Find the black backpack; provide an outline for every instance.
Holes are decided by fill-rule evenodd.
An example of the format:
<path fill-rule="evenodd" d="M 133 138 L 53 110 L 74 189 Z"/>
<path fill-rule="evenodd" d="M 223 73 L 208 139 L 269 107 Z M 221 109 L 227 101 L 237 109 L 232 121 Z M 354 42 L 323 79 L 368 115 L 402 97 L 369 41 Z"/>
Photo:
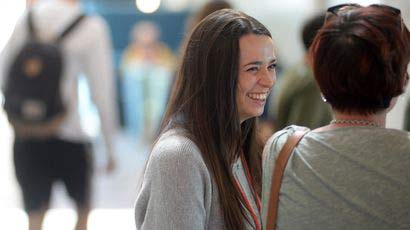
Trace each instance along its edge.
<path fill-rule="evenodd" d="M 60 85 L 63 69 L 63 57 L 61 47 L 61 42 L 66 35 L 85 17 L 81 15 L 77 18 L 52 42 L 41 42 L 37 36 L 34 26 L 32 12 L 28 11 L 28 39 L 17 55 L 11 65 L 5 82 L 4 95 L 4 108 L 8 118 L 15 131 L 16 136 L 43 137 L 50 136 L 54 134 L 61 123 L 65 114 L 65 109 L 62 102 L 60 90 Z"/>

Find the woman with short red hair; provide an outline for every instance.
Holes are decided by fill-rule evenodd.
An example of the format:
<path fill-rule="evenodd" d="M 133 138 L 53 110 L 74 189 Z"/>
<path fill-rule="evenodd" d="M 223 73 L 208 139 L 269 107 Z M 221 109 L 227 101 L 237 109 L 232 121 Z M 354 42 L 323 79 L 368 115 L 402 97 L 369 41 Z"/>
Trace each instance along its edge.
<path fill-rule="evenodd" d="M 410 58 L 410 33 L 404 24 L 399 10 L 386 5 L 372 5 L 365 7 L 355 4 L 345 4 L 329 8 L 324 26 L 318 31 L 310 50 L 310 56 L 315 78 L 325 100 L 331 105 L 334 118 L 330 124 L 315 130 L 306 132 L 305 127 L 291 126 L 278 132 L 268 141 L 264 151 L 262 204 L 264 204 L 262 214 L 266 229 L 381 229 L 410 229 L 410 134 L 403 131 L 385 128 L 386 115 L 395 104 L 398 96 L 403 93 L 409 79 L 407 69 Z M 285 159 L 280 165 L 274 162 L 279 159 Z M 291 146 L 290 139 L 296 140 Z M 298 134 L 300 138 L 298 144 L 296 138 Z M 298 131 L 304 131 L 300 136 Z M 287 152 L 289 157 L 283 157 Z"/>

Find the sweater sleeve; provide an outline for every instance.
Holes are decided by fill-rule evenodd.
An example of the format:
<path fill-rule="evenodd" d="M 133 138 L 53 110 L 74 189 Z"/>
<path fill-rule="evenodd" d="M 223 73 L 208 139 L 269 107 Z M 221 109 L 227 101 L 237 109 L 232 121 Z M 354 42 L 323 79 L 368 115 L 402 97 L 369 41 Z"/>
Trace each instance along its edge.
<path fill-rule="evenodd" d="M 158 142 L 152 152 L 149 160 L 146 169 L 141 189 L 137 198 L 135 212 L 136 223 L 137 229 L 177 229 L 182 230 L 187 229 L 205 229 L 207 224 L 207 218 L 211 201 L 211 178 L 209 173 L 197 147 L 187 138 L 180 139 L 168 138 L 167 140 Z"/>

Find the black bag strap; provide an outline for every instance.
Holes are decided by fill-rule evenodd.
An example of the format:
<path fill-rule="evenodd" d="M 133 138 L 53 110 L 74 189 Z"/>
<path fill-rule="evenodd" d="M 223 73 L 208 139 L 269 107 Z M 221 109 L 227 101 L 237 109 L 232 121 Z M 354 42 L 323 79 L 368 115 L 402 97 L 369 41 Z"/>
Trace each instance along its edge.
<path fill-rule="evenodd" d="M 85 16 L 82 12 L 62 33 L 58 36 L 57 37 L 55 41 L 57 44 L 61 42 L 65 36 L 71 32 L 85 17 Z M 29 38 L 33 40 L 38 39 L 35 29 L 33 19 L 33 14 L 32 10 L 28 10 L 28 20 L 27 22 L 28 24 Z"/>
<path fill-rule="evenodd" d="M 29 34 L 28 34 L 30 39 L 34 40 L 37 39 L 36 32 L 34 26 L 33 19 L 33 15 L 32 10 L 30 10 L 28 11 L 27 22 L 28 28 Z"/>
<path fill-rule="evenodd" d="M 71 32 L 85 17 L 85 15 L 84 14 L 80 14 L 64 31 L 57 37 L 56 42 L 57 44 L 61 42 L 65 36 Z"/>

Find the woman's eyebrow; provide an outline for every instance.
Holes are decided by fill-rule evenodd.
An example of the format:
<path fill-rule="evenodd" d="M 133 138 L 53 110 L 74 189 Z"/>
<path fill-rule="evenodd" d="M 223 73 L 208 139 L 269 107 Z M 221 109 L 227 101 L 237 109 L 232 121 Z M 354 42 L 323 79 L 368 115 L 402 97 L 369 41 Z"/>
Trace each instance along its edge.
<path fill-rule="evenodd" d="M 244 67 L 248 66 L 249 65 L 260 65 L 264 62 L 260 61 L 252 61 L 254 62 L 250 62 L 244 65 Z M 269 63 L 270 64 L 275 63 L 277 59 L 275 58 L 274 58 L 270 60 Z"/>
<path fill-rule="evenodd" d="M 276 60 L 278 59 L 274 58 L 268 63 L 276 63 L 278 61 Z"/>
<path fill-rule="evenodd" d="M 262 63 L 262 61 L 255 61 L 248 63 L 243 66 L 245 67 L 251 65 L 261 65 Z"/>

